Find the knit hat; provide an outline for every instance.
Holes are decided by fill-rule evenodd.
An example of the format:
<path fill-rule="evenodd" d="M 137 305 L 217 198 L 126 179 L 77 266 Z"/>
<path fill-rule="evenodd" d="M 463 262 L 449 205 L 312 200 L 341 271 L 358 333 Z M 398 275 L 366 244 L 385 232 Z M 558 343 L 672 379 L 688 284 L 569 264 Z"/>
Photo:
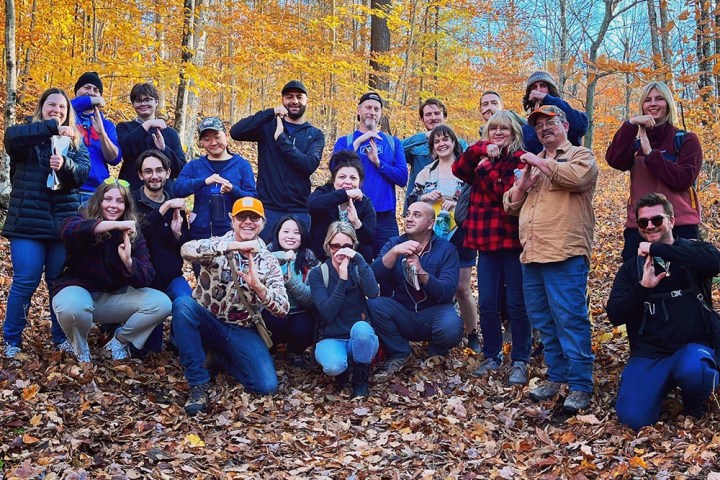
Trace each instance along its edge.
<path fill-rule="evenodd" d="M 231 213 L 233 217 L 242 212 L 250 212 L 255 213 L 265 218 L 264 208 L 262 202 L 256 198 L 250 197 L 244 197 L 234 202 Z"/>
<path fill-rule="evenodd" d="M 305 86 L 301 81 L 297 80 L 292 80 L 286 83 L 281 92 L 281 95 L 285 95 L 288 91 L 295 90 L 299 91 L 307 95 L 307 90 Z"/>
<path fill-rule="evenodd" d="M 360 98 L 358 105 L 362 104 L 364 101 L 369 100 L 374 100 L 380 103 L 382 109 L 384 107 L 383 102 L 381 98 L 378 93 L 374 92 L 370 92 L 363 94 Z"/>
<path fill-rule="evenodd" d="M 528 93 L 530 88 L 534 83 L 539 82 L 545 82 L 553 86 L 558 91 L 558 86 L 553 78 L 548 72 L 542 71 L 536 71 L 530 75 L 526 83 L 526 93 Z"/>
<path fill-rule="evenodd" d="M 76 83 L 74 87 L 74 92 L 76 93 L 82 87 L 87 84 L 91 84 L 97 87 L 102 96 L 103 90 L 103 85 L 101 80 L 97 72 L 86 72 L 80 76 Z"/>
<path fill-rule="evenodd" d="M 198 126 L 198 132 L 200 136 L 205 130 L 226 131 L 222 120 L 217 117 L 207 117 L 202 120 Z"/>

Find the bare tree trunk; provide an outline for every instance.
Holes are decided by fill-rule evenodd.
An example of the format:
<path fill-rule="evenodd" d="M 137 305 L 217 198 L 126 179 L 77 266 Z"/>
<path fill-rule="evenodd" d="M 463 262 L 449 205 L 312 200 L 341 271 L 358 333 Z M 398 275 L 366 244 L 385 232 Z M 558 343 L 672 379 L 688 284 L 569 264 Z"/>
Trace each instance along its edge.
<path fill-rule="evenodd" d="M 709 17 L 707 0 L 696 0 L 695 5 L 696 34 L 696 52 L 698 59 L 698 88 L 702 97 L 704 102 L 709 102 L 712 88 L 713 79 L 711 75 L 710 55 L 709 24 Z"/>
<path fill-rule="evenodd" d="M 188 98 L 190 79 L 187 73 L 187 68 L 194 58 L 194 53 L 193 49 L 196 18 L 195 4 L 195 0 L 184 0 L 184 7 L 183 11 L 184 15 L 182 43 L 181 62 L 179 74 L 179 83 L 178 87 L 175 111 L 175 127 L 183 144 L 189 146 L 187 139 L 188 126 L 187 117 Z"/>
<path fill-rule="evenodd" d="M 96 0 L 93 0 L 91 5 L 92 11 L 92 57 L 91 61 L 95 64 L 98 60 L 97 54 L 98 42 L 98 31 L 96 9 L 97 11 Z"/>
<path fill-rule="evenodd" d="M 656 68 L 660 66 L 661 58 L 661 53 L 658 32 L 659 30 L 657 21 L 657 17 L 654 0 L 647 0 L 647 5 L 649 28 L 651 40 L 652 56 L 653 64 Z"/>
<path fill-rule="evenodd" d="M 165 40 L 164 28 L 159 27 L 163 24 L 162 7 L 159 0 L 155 0 L 155 37 L 158 44 L 158 60 L 165 60 L 167 55 Z M 158 102 L 158 109 L 161 113 L 166 111 L 166 97 L 163 88 L 158 88 L 159 97 Z M 158 83 L 158 79 L 155 77 L 155 83 Z M 159 87 L 161 86 L 157 85 L 155 86 Z"/>
<path fill-rule="evenodd" d="M 24 60 L 21 73 L 19 75 L 19 79 L 22 79 L 21 82 L 23 84 L 27 83 L 30 70 L 30 65 L 31 43 L 29 43 L 25 49 Z M 35 31 L 37 14 L 37 0 L 33 0 L 31 10 L 31 14 L 29 30 L 31 34 Z"/>
<path fill-rule="evenodd" d="M 559 18 L 560 22 L 560 47 L 558 66 L 558 88 L 560 96 L 564 96 L 567 74 L 565 70 L 566 63 L 568 60 L 568 38 L 569 34 L 567 22 L 567 0 L 560 0 L 559 3 L 560 14 Z"/>
<path fill-rule="evenodd" d="M 672 56 L 669 35 L 668 24 L 669 24 L 667 8 L 667 0 L 659 0 L 659 10 L 660 22 L 662 26 L 660 33 L 660 37 L 662 60 L 665 66 L 666 75 L 665 73 L 666 83 L 672 87 L 673 80 Z"/>
<path fill-rule="evenodd" d="M 371 56 L 370 63 L 371 71 L 369 79 L 369 86 L 374 89 L 387 91 L 389 87 L 389 82 L 385 74 L 388 70 L 387 66 L 383 65 L 378 61 L 378 57 L 389 51 L 390 47 L 390 33 L 387 24 L 387 19 L 374 13 L 371 18 Z M 387 13 L 391 4 L 391 0 L 371 0 L 371 7 L 374 12 L 378 12 Z"/>
<path fill-rule="evenodd" d="M 16 122 L 17 90 L 16 15 L 14 0 L 5 0 L 5 7 L 6 16 L 5 21 L 5 43 L 6 69 L 6 103 L 4 117 L 4 126 L 5 130 Z M 6 210 L 8 205 L 10 181 L 9 176 L 9 158 L 4 150 L 0 164 L 0 208 Z"/>
<path fill-rule="evenodd" d="M 720 27 L 720 0 L 716 0 L 714 12 L 715 12 L 714 21 L 714 25 L 716 32 Z M 720 72 L 715 74 L 715 95 L 720 97 Z M 720 54 L 720 35 L 716 34 L 714 44 L 714 51 L 715 55 Z"/>

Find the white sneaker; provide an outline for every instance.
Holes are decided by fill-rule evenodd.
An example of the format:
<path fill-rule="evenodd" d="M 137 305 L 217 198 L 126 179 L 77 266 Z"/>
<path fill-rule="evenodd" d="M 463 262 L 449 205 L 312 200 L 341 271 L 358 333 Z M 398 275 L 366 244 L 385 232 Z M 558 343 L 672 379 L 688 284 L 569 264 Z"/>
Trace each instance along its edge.
<path fill-rule="evenodd" d="M 70 353 L 74 353 L 74 350 L 70 341 L 66 339 L 65 341 L 60 344 L 56 344 L 55 346 L 58 351 L 63 352 Z"/>
<path fill-rule="evenodd" d="M 21 354 L 21 348 L 17 346 L 13 346 L 8 344 L 5 344 L 4 349 L 4 354 L 3 354 L 5 358 L 10 359 L 15 358 L 20 352 Z"/>
<path fill-rule="evenodd" d="M 76 357 L 78 361 L 83 363 L 87 363 L 91 362 L 91 358 L 89 346 L 87 341 L 83 341 L 80 347 L 80 351 L 75 351 L 74 348 L 72 350 Z"/>
<path fill-rule="evenodd" d="M 130 357 L 128 346 L 123 344 L 114 336 L 113 336 L 111 340 L 104 346 L 104 350 L 107 351 L 113 360 L 124 360 Z"/>

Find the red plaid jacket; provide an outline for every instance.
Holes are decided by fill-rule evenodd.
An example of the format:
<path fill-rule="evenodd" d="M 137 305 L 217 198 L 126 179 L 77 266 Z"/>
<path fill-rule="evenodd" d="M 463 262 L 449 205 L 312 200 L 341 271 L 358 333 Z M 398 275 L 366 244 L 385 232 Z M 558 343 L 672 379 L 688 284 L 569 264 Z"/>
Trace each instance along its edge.
<path fill-rule="evenodd" d="M 487 149 L 489 142 L 481 141 L 468 148 L 452 166 L 453 175 L 472 185 L 468 215 L 463 225 L 466 233 L 464 247 L 484 251 L 494 251 L 505 249 L 521 248 L 519 237 L 518 217 L 506 214 L 503 207 L 503 195 L 514 183 L 514 169 L 524 169 L 525 165 L 519 158 L 526 152 L 520 149 L 509 156 L 504 150 L 499 158 L 493 163 L 488 160 Z"/>

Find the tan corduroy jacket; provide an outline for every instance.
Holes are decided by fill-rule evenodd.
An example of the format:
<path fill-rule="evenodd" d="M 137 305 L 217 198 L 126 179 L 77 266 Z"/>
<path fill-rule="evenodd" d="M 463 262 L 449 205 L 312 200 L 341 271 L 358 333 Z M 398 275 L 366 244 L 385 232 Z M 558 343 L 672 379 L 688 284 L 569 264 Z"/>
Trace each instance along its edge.
<path fill-rule="evenodd" d="M 563 261 L 571 257 L 581 255 L 590 260 L 591 255 L 595 220 L 592 203 L 598 172 L 598 168 L 592 151 L 583 147 L 575 147 L 567 140 L 557 149 L 555 159 L 548 159 L 552 174 L 549 178 L 536 167 L 532 167 L 532 175 L 540 174 L 538 181 L 528 192 L 524 199 L 514 203 L 510 202 L 511 195 L 517 187 L 512 187 L 503 197 L 504 209 L 510 214 L 519 216 L 519 235 L 523 250 L 520 257 L 521 263 L 546 263 Z M 542 151 L 538 156 L 546 158 L 546 151 Z"/>

